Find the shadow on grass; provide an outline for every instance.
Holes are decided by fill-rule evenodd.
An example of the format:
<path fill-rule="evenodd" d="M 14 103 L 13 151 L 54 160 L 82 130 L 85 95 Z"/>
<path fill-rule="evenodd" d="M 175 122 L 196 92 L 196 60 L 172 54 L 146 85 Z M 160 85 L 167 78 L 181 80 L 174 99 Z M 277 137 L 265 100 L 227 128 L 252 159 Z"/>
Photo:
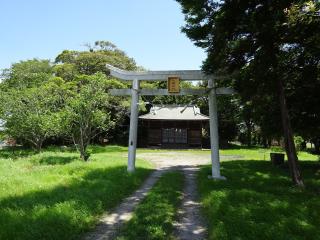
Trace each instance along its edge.
<path fill-rule="evenodd" d="M 7 159 L 12 158 L 10 159 L 15 159 L 33 156 L 44 152 L 52 152 L 56 153 L 61 152 L 66 152 L 73 153 L 77 151 L 74 147 L 60 146 L 48 146 L 44 148 L 42 148 L 41 152 L 37 152 L 30 148 L 25 147 L 21 146 L 17 146 L 19 147 L 5 147 L 2 149 L 0 149 L 0 159 Z"/>
<path fill-rule="evenodd" d="M 29 157 L 38 154 L 37 152 L 32 149 L 23 147 L 5 147 L 2 149 L 0 149 L 0 159 L 16 159 L 25 157 Z M 91 145 L 88 147 L 88 151 L 92 154 L 101 153 L 112 153 L 127 152 L 127 148 L 125 147 L 113 145 L 105 146 L 95 145 Z M 53 152 L 57 153 L 60 152 L 77 153 L 77 149 L 72 145 L 70 146 L 48 146 L 44 148 L 43 148 L 41 152 Z"/>
<path fill-rule="evenodd" d="M 319 199 L 320 195 L 320 184 L 318 172 L 319 170 L 319 163 L 315 162 L 305 162 L 301 163 L 305 180 L 307 187 L 303 190 L 293 187 L 287 169 L 272 167 L 270 163 L 265 161 L 241 161 L 236 161 L 222 162 L 222 173 L 227 177 L 227 181 L 216 181 L 208 180 L 206 176 L 210 174 L 210 167 L 203 167 L 198 178 L 201 197 L 204 207 L 204 211 L 207 216 L 209 221 L 210 239 L 319 239 L 320 233 L 320 203 Z"/>
<path fill-rule="evenodd" d="M 99 153 L 112 153 L 127 152 L 127 148 L 125 147 L 114 145 L 103 146 L 97 145 L 91 145 L 88 149 L 92 154 Z"/>
<path fill-rule="evenodd" d="M 20 196 L 13 196 L 5 198 L 0 201 L 0 239 L 57 239 L 61 240 L 66 239 L 78 239 L 80 234 L 86 231 L 93 226 L 98 216 L 108 209 L 115 207 L 124 198 L 134 191 L 142 182 L 151 170 L 149 169 L 138 168 L 135 174 L 128 174 L 125 167 L 116 167 L 112 168 L 91 170 L 85 175 L 73 180 L 69 183 L 47 190 L 33 192 Z"/>
<path fill-rule="evenodd" d="M 1 149 L 0 150 L 0 159 L 7 159 L 11 158 L 12 159 L 16 159 L 24 157 L 27 157 L 38 154 L 34 150 L 25 148 L 23 147 L 5 147 Z"/>
<path fill-rule="evenodd" d="M 237 149 L 242 150 L 240 149 L 248 150 L 248 149 L 252 150 L 265 149 L 269 149 L 267 148 L 262 148 L 261 146 L 257 146 L 253 145 L 252 146 L 242 145 L 238 145 L 229 143 L 229 144 L 224 147 L 223 149 L 227 150 L 230 149 Z"/>
<path fill-rule="evenodd" d="M 75 156 L 58 156 L 52 155 L 54 156 L 44 156 L 40 158 L 39 163 L 39 164 L 44 165 L 62 165 L 70 163 L 76 160 L 79 160 L 79 157 Z"/>

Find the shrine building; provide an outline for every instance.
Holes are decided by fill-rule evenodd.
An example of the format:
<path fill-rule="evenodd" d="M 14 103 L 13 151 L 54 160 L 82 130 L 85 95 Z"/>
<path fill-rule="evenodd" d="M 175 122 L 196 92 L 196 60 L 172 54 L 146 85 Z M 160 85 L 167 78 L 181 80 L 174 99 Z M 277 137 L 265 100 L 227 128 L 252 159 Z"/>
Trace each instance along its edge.
<path fill-rule="evenodd" d="M 145 147 L 177 148 L 202 148 L 202 130 L 208 123 L 209 117 L 200 113 L 200 109 L 193 105 L 186 106 L 178 105 L 154 105 L 150 110 L 150 112 L 139 117 L 139 130 L 141 133 L 139 137 L 139 145 Z"/>

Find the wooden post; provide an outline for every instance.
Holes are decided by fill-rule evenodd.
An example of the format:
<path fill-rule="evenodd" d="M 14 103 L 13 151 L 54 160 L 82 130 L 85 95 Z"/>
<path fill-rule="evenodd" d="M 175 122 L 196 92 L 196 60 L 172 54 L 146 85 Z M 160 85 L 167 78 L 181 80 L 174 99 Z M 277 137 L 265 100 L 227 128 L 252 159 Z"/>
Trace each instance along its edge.
<path fill-rule="evenodd" d="M 212 79 L 208 79 L 209 97 L 209 115 L 210 121 L 209 119 L 210 129 L 210 140 L 211 150 L 212 172 L 212 176 L 209 176 L 210 178 L 217 179 L 225 180 L 226 178 L 220 175 L 220 164 L 219 149 L 219 145 L 218 124 L 217 103 L 216 93 L 216 89 L 214 88 L 214 84 Z"/>
<path fill-rule="evenodd" d="M 134 172 L 135 170 L 136 151 L 137 143 L 137 138 L 138 118 L 139 97 L 139 81 L 135 78 L 132 83 L 132 87 L 131 92 L 132 90 L 131 108 L 130 123 L 129 135 L 128 152 L 128 162 L 127 171 L 130 172 Z"/>

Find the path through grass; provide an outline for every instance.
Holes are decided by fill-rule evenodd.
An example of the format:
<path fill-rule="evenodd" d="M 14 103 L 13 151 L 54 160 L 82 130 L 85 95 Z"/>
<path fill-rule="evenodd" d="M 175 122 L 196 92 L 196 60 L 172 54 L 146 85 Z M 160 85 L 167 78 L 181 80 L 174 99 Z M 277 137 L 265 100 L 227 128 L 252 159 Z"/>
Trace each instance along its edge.
<path fill-rule="evenodd" d="M 170 172 L 163 175 L 160 179 L 137 208 L 132 219 L 127 224 L 124 228 L 122 233 L 118 240 L 134 240 L 138 239 L 159 240 L 167 240 L 174 239 L 172 234 L 173 230 L 173 223 L 176 219 L 177 215 L 177 211 L 182 199 L 182 195 L 184 176 L 182 172 Z"/>

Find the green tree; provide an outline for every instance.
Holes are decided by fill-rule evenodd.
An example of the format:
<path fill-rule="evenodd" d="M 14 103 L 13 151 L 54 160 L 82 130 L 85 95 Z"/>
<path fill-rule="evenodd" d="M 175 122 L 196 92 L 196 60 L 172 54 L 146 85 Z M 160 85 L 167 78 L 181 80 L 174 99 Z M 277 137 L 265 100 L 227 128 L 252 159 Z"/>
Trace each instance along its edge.
<path fill-rule="evenodd" d="M 20 89 L 28 87 L 40 86 L 41 84 L 45 82 L 52 76 L 53 72 L 52 65 L 49 60 L 44 60 L 32 59 L 34 60 L 21 61 L 17 63 L 14 63 L 10 69 L 5 69 L 2 74 L 3 82 L 7 88 L 13 88 Z"/>
<path fill-rule="evenodd" d="M 3 81 L 0 85 L 0 119 L 5 120 L 6 132 L 21 142 L 27 142 L 39 150 L 47 138 L 73 138 L 81 153 L 82 159 L 88 159 L 86 148 L 90 141 L 98 135 L 110 139 L 116 133 L 115 129 L 125 121 L 127 117 L 129 103 L 127 97 L 112 97 L 106 91 L 111 88 L 124 88 L 129 85 L 110 77 L 105 65 L 108 63 L 127 70 L 137 69 L 135 62 L 110 42 L 98 41 L 92 46 L 88 45 L 88 51 L 63 51 L 56 59 L 56 63 L 52 64 L 47 60 L 28 60 L 13 64 L 11 68 L 4 71 L 1 76 Z"/>
<path fill-rule="evenodd" d="M 21 89 L 10 88 L 0 96 L 1 106 L 1 114 L 0 118 L 4 120 L 5 134 L 14 138 L 21 142 L 29 143 L 36 151 L 40 151 L 45 140 L 50 137 L 59 135 L 63 129 L 61 127 L 62 116 L 61 107 L 62 101 L 60 87 L 63 82 L 62 79 L 53 77 L 41 86 Z"/>
<path fill-rule="evenodd" d="M 288 21 L 288 25 L 290 29 L 290 36 L 295 44 L 286 47 L 286 53 L 282 57 L 282 62 L 283 69 L 287 69 L 283 73 L 285 80 L 291 85 L 287 92 L 288 103 L 291 107 L 290 111 L 292 118 L 292 122 L 293 126 L 296 130 L 296 135 L 300 135 L 304 138 L 314 142 L 316 151 L 320 154 L 320 110 L 319 112 L 320 100 L 318 96 L 320 89 L 320 69 L 319 64 L 320 48 L 319 44 L 320 38 L 319 30 L 320 18 L 319 1 L 305 1 L 304 4 L 295 4 L 286 10 Z"/>
<path fill-rule="evenodd" d="M 55 61 L 58 65 L 56 67 L 57 72 L 58 76 L 72 78 L 71 76 L 74 74 L 80 74 L 91 75 L 100 72 L 104 73 L 108 75 L 109 73 L 106 67 L 107 63 L 119 68 L 129 70 L 133 70 L 137 68 L 135 61 L 127 56 L 123 51 L 119 50 L 116 46 L 109 42 L 103 41 L 96 41 L 94 47 L 88 46 L 88 51 L 81 51 L 65 50 L 57 56 Z"/>
<path fill-rule="evenodd" d="M 80 157 L 84 160 L 87 161 L 89 157 L 87 150 L 88 145 L 92 139 L 103 131 L 107 131 L 113 127 L 115 123 L 110 119 L 110 112 L 106 111 L 105 110 L 108 104 L 108 95 L 106 92 L 106 88 L 108 79 L 103 74 L 99 73 L 91 76 L 83 75 L 78 76 L 75 80 L 77 83 L 73 92 L 73 95 L 66 99 L 65 112 L 64 110 L 66 132 L 71 136 L 73 141 L 80 153 Z"/>
<path fill-rule="evenodd" d="M 217 100 L 218 110 L 218 119 L 220 143 L 221 147 L 227 147 L 230 141 L 234 140 L 238 133 L 238 125 L 240 124 L 239 113 L 239 105 L 237 100 L 232 96 L 225 96 L 221 95 L 223 96 L 218 96 Z M 197 98 L 194 102 L 200 109 L 202 114 L 209 115 L 208 97 L 201 97 Z"/>
<path fill-rule="evenodd" d="M 133 59 L 128 57 L 124 52 L 119 49 L 112 43 L 105 41 L 96 41 L 93 45 L 87 44 L 87 50 L 83 51 L 78 51 L 66 50 L 59 54 L 56 59 L 56 64 L 54 67 L 54 71 L 56 75 L 62 77 L 65 81 L 77 83 L 78 79 L 85 75 L 87 76 L 91 76 L 97 73 L 104 73 L 108 80 L 104 81 L 106 89 L 113 88 L 125 88 L 131 85 L 128 83 L 124 83 L 111 77 L 107 68 L 106 69 L 106 64 L 110 64 L 122 69 L 131 70 L 138 69 Z M 113 97 L 108 94 L 108 101 L 104 107 L 104 111 L 108 112 L 110 118 L 115 124 L 112 128 L 108 129 L 108 132 L 100 131 L 97 137 L 107 138 L 108 140 L 117 139 L 117 135 L 122 135 L 123 133 L 116 129 L 121 129 L 121 127 L 128 118 L 128 109 L 130 105 L 127 97 Z"/>
<path fill-rule="evenodd" d="M 299 62 L 299 58 L 303 60 L 308 54 L 310 59 L 317 59 L 319 51 L 319 36 L 320 30 L 319 3 L 315 1 L 274 0 L 270 1 L 259 0 L 255 1 L 240 0 L 221 1 L 217 2 L 212 0 L 177 0 L 181 5 L 186 18 L 186 25 L 183 30 L 198 46 L 206 48 L 208 56 L 204 64 L 204 70 L 209 73 L 223 73 L 234 74 L 235 78 L 232 82 L 242 96 L 246 97 L 256 106 L 261 99 L 266 99 L 272 106 L 277 106 L 280 112 L 287 156 L 293 181 L 296 185 L 304 186 L 298 164 L 298 160 L 294 143 L 288 101 L 288 90 L 302 77 L 296 76 L 292 81 L 288 81 L 284 66 L 288 66 L 282 57 L 290 53 L 293 48 L 301 53 L 295 56 L 291 54 L 294 61 Z M 306 69 L 309 63 L 305 63 L 295 67 L 295 73 L 300 69 Z"/>

